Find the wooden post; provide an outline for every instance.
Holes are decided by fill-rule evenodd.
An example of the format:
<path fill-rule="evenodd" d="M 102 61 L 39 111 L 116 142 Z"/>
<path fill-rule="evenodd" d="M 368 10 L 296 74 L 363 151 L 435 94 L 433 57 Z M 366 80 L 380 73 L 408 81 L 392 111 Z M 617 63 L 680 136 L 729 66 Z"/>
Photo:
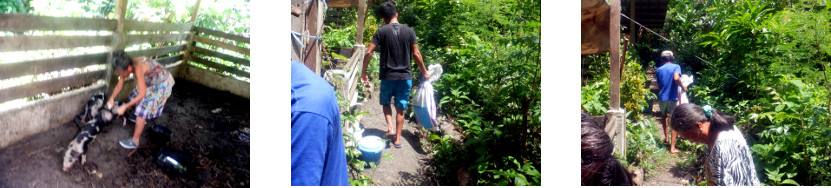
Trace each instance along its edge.
<path fill-rule="evenodd" d="M 125 45 L 124 23 L 125 18 L 127 9 L 128 1 L 126 0 L 118 0 L 116 4 L 115 17 L 117 23 L 115 30 L 112 35 L 111 51 L 124 50 L 126 43 Z M 113 75 L 113 69 L 112 62 L 113 58 L 112 53 L 109 53 L 106 62 L 107 70 L 105 78 L 107 83 L 107 91 L 112 91 L 118 81 L 117 77 Z"/>
<path fill-rule="evenodd" d="M 312 0 L 307 6 L 304 16 L 306 16 L 305 29 L 302 34 L 314 36 L 321 36 L 322 32 L 323 18 L 324 8 L 321 4 L 320 0 Z M 300 40 L 306 41 L 305 49 L 303 49 L 303 63 L 314 72 L 318 75 L 322 75 L 321 66 L 322 59 L 321 56 L 321 40 L 310 39 L 305 37 Z"/>
<path fill-rule="evenodd" d="M 363 39 L 366 16 L 366 0 L 358 0 L 358 6 L 357 4 L 358 10 L 357 29 L 356 44 L 363 44 Z"/>
<path fill-rule="evenodd" d="M 305 0 L 291 0 L 291 4 L 292 8 L 299 10 L 300 14 L 296 16 L 291 15 L 291 31 L 301 33 L 304 31 L 305 21 L 306 23 L 304 11 L 305 13 L 306 9 L 301 8 L 305 6 Z M 291 51 L 291 56 L 294 60 L 302 63 L 304 55 L 303 53 L 303 49 L 300 45 L 306 45 L 296 42 L 293 37 L 291 41 L 292 46 Z"/>
<path fill-rule="evenodd" d="M 197 2 L 196 2 L 192 12 L 191 18 L 189 22 L 189 23 L 194 24 L 197 18 L 197 14 L 199 9 L 200 9 L 201 0 L 197 0 Z"/>
<path fill-rule="evenodd" d="M 197 1 L 191 13 L 191 18 L 189 22 L 192 25 L 191 30 L 188 34 L 187 45 L 186 43 L 185 53 L 183 59 L 186 63 L 187 62 L 192 60 L 192 54 L 190 54 L 194 51 L 195 45 L 195 40 L 196 36 L 195 29 L 196 28 L 195 23 L 200 5 L 201 4 L 201 0 L 197 0 Z"/>
<path fill-rule="evenodd" d="M 605 117 L 607 120 L 605 130 L 614 144 L 614 152 L 618 154 L 621 158 L 625 159 L 626 140 L 625 119 L 625 110 L 620 108 L 620 66 L 621 57 L 620 53 L 620 0 L 610 0 L 610 42 L 610 57 L 610 105 Z"/>
<path fill-rule="evenodd" d="M 620 100 L 619 102 L 620 94 L 620 51 L 620 0 L 610 0 L 610 36 L 609 40 L 610 46 L 609 50 L 610 52 L 610 99 L 610 103 L 609 110 L 618 110 L 620 107 Z"/>

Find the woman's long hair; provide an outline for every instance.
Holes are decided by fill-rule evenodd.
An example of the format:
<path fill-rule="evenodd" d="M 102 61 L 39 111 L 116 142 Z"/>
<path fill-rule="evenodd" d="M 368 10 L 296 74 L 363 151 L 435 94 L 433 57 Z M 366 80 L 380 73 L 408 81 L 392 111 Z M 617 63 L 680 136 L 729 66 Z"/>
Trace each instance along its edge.
<path fill-rule="evenodd" d="M 614 146 L 610 138 L 604 130 L 597 126 L 596 123 L 583 115 L 581 125 L 581 185 L 633 185 L 627 172 L 616 158 L 612 154 Z"/>
<path fill-rule="evenodd" d="M 712 116 L 708 118 L 705 113 L 702 107 L 691 103 L 685 103 L 676 107 L 671 117 L 671 123 L 672 129 L 679 131 L 688 131 L 696 126 L 696 122 L 710 122 L 710 126 L 709 131 L 711 135 L 715 135 L 718 132 L 732 130 L 733 128 L 733 124 L 737 121 L 735 117 L 724 114 L 716 109 L 712 109 Z"/>
<path fill-rule="evenodd" d="M 127 69 L 129 65 L 133 65 L 132 64 L 131 56 L 130 58 L 123 50 L 112 51 L 113 60 L 112 63 L 115 70 L 122 71 Z"/>

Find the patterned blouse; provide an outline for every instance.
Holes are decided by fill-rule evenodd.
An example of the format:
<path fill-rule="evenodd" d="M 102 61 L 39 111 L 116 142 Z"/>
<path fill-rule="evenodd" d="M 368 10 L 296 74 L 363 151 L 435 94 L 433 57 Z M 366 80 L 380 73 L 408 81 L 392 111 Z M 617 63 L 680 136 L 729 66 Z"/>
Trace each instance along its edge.
<path fill-rule="evenodd" d="M 157 62 L 148 58 L 145 58 L 145 62 L 149 64 L 150 65 L 150 69 L 144 74 L 145 82 L 148 87 L 162 83 L 168 79 L 171 75 L 170 74 L 165 68 L 165 67 L 161 65 Z"/>
<path fill-rule="evenodd" d="M 730 186 L 759 186 L 760 182 L 758 178 L 753 160 L 751 156 L 751 152 L 742 134 L 738 130 L 735 125 L 733 130 L 721 132 L 710 151 L 705 166 L 709 185 Z"/>

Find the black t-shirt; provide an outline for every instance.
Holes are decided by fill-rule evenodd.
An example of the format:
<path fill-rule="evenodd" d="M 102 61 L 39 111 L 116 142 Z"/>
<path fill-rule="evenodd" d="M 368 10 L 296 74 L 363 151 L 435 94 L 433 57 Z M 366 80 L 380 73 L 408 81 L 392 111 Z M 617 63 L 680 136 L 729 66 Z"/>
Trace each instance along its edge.
<path fill-rule="evenodd" d="M 376 30 L 371 42 L 376 45 L 380 52 L 380 79 L 385 80 L 405 80 L 412 79 L 411 68 L 412 70 L 411 57 L 412 51 L 411 46 L 418 43 L 416 35 L 413 29 L 402 24 L 396 23 L 390 23 Z"/>

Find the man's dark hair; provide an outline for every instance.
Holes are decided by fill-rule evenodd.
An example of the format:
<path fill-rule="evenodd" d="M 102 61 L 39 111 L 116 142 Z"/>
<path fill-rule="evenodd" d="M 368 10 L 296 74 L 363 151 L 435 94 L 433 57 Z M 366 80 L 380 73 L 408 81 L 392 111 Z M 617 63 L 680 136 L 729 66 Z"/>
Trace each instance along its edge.
<path fill-rule="evenodd" d="M 377 15 L 383 18 L 388 20 L 393 18 L 396 13 L 397 13 L 395 7 L 393 3 L 389 1 L 388 1 L 381 4 L 376 13 L 377 13 Z"/>

